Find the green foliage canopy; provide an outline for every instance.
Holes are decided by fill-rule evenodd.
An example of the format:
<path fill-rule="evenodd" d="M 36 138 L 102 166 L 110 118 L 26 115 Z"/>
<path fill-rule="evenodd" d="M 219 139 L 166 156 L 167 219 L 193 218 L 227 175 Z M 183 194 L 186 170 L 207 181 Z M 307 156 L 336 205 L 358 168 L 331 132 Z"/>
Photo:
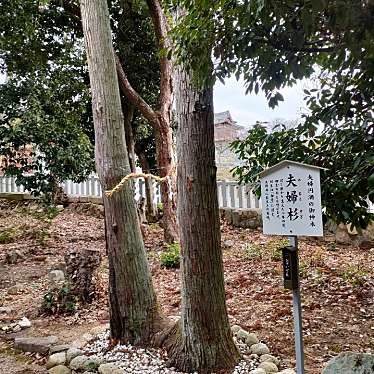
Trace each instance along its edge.
<path fill-rule="evenodd" d="M 322 204 L 325 209 L 325 216 L 338 223 L 348 223 L 358 228 L 365 228 L 374 218 L 374 214 L 368 212 L 368 204 L 367 199 L 374 203 L 374 127 L 367 124 L 346 123 L 339 126 L 329 126 L 320 134 L 316 135 L 314 127 L 304 124 L 295 128 L 284 130 L 280 128 L 270 132 L 263 126 L 258 124 L 250 130 L 246 139 L 234 141 L 231 146 L 237 154 L 245 163 L 235 168 L 234 173 L 241 183 L 248 183 L 254 186 L 260 196 L 258 173 L 282 160 L 286 159 L 327 168 L 327 170 L 322 172 Z"/>
<path fill-rule="evenodd" d="M 74 1 L 3 0 L 0 6 L 0 72 L 7 76 L 6 82 L 0 85 L 0 155 L 6 156 L 7 164 L 5 170 L 6 174 L 16 176 L 16 182 L 23 185 L 36 194 L 52 192 L 57 183 L 70 178 L 76 182 L 82 181 L 94 169 L 93 154 L 94 139 L 88 76 L 85 59 L 83 39 L 79 17 L 79 8 Z M 109 4 L 112 22 L 114 47 L 125 68 L 126 73 L 132 85 L 150 105 L 156 105 L 159 91 L 159 57 L 152 24 L 145 1 L 111 0 Z M 146 152 L 151 165 L 153 165 L 155 152 L 153 132 L 146 121 L 135 111 L 133 126 L 138 147 Z M 25 157 L 23 150 L 26 145 L 32 145 L 33 151 L 31 157 Z M 124 98 L 124 112 L 128 109 Z"/>
<path fill-rule="evenodd" d="M 84 61 L 83 45 L 77 35 L 77 31 L 62 8 L 42 6 L 38 1 L 6 1 L 1 2 L 0 29 L 0 68 L 2 73 L 6 74 L 6 82 L 0 86 L 0 154 L 4 156 L 6 161 L 5 174 L 16 176 L 16 182 L 23 185 L 35 194 L 52 194 L 58 183 L 68 179 L 78 182 L 84 180 L 94 167 L 93 159 L 92 134 L 90 123 L 90 102 L 87 84 L 87 73 Z M 26 155 L 24 149 L 27 145 L 32 147 L 32 155 Z"/>

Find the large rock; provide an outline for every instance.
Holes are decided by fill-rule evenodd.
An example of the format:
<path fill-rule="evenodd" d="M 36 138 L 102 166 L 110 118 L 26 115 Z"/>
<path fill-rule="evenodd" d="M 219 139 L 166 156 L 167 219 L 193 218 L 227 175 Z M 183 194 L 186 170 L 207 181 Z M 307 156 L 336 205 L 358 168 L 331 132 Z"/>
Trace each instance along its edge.
<path fill-rule="evenodd" d="M 242 329 L 241 328 L 241 327 L 237 325 L 233 325 L 231 328 L 231 330 L 233 333 L 234 334 L 235 334 Z"/>
<path fill-rule="evenodd" d="M 85 370 L 86 368 L 85 363 L 87 362 L 88 358 L 89 357 L 85 356 L 81 355 L 83 356 L 78 356 L 72 359 L 69 366 L 70 366 L 70 369 L 75 370 Z"/>
<path fill-rule="evenodd" d="M 46 337 L 23 337 L 15 338 L 14 344 L 15 348 L 27 352 L 33 352 L 45 354 L 49 351 L 50 347 L 58 342 L 58 338 L 55 336 L 48 336 Z"/>
<path fill-rule="evenodd" d="M 10 314 L 12 311 L 13 310 L 9 307 L 0 307 L 0 315 L 3 314 Z"/>
<path fill-rule="evenodd" d="M 65 276 L 63 271 L 61 270 L 53 270 L 49 272 L 48 277 L 51 283 L 56 284 L 54 283 L 64 282 L 65 280 Z"/>
<path fill-rule="evenodd" d="M 60 345 L 55 345 L 50 348 L 49 353 L 51 356 L 54 353 L 63 352 L 61 351 L 66 351 L 71 347 L 67 344 L 58 344 Z"/>
<path fill-rule="evenodd" d="M 98 370 L 99 374 L 125 374 L 125 372 L 123 369 L 119 368 L 117 364 L 115 363 L 107 363 L 99 366 Z"/>
<path fill-rule="evenodd" d="M 277 367 L 274 363 L 266 361 L 260 363 L 258 367 L 259 368 L 264 369 L 266 373 L 276 373 L 278 372 L 278 368 Z"/>
<path fill-rule="evenodd" d="M 266 371 L 263 369 L 261 368 L 257 368 L 249 372 L 249 374 L 266 374 Z"/>
<path fill-rule="evenodd" d="M 280 362 L 280 360 L 274 356 L 270 354 L 263 354 L 259 359 L 260 362 L 271 362 L 278 366 L 279 366 Z"/>
<path fill-rule="evenodd" d="M 68 349 L 66 353 L 66 359 L 67 363 L 70 363 L 75 357 L 84 355 L 84 352 L 78 348 L 72 347 Z"/>
<path fill-rule="evenodd" d="M 237 331 L 236 335 L 237 339 L 243 342 L 246 342 L 246 340 L 249 336 L 249 333 L 246 331 L 242 329 L 238 330 L 240 331 Z"/>
<path fill-rule="evenodd" d="M 251 333 L 250 332 L 245 341 L 245 342 L 248 346 L 252 346 L 253 345 L 259 343 L 259 340 L 256 335 L 257 334 Z"/>
<path fill-rule="evenodd" d="M 251 352 L 254 354 L 260 355 L 269 354 L 270 352 L 270 351 L 266 344 L 262 343 L 258 343 L 251 346 Z"/>
<path fill-rule="evenodd" d="M 49 357 L 46 364 L 47 369 L 60 365 L 65 365 L 66 361 L 66 353 L 64 352 L 59 352 L 51 355 Z"/>
<path fill-rule="evenodd" d="M 337 229 L 335 234 L 336 242 L 340 244 L 351 244 L 352 242 L 351 238 L 345 225 L 344 224 L 340 224 L 337 228 Z"/>
<path fill-rule="evenodd" d="M 27 328 L 31 327 L 31 322 L 25 317 L 23 317 L 17 324 L 22 328 Z"/>
<path fill-rule="evenodd" d="M 63 365 L 58 365 L 48 370 L 48 373 L 51 374 L 70 374 L 71 372 L 71 370 L 67 367 Z"/>
<path fill-rule="evenodd" d="M 329 361 L 326 367 L 322 372 L 322 374 L 365 374 L 374 373 L 374 355 L 362 353 L 348 352 L 343 352 L 336 357 Z"/>
<path fill-rule="evenodd" d="M 86 370 L 95 370 L 102 364 L 103 360 L 95 356 L 90 356 L 86 361 L 84 365 Z"/>

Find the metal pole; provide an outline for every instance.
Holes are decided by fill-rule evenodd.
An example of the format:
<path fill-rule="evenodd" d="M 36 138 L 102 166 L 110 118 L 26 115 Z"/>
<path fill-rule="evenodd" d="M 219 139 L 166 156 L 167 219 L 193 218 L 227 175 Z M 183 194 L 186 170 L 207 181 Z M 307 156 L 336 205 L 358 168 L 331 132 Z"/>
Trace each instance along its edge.
<path fill-rule="evenodd" d="M 299 287 L 293 291 L 293 304 L 294 326 L 295 341 L 296 361 L 296 368 L 297 374 L 304 374 L 304 353 L 303 346 L 302 323 L 302 317 L 301 300 L 300 289 Z M 297 256 L 298 255 L 298 241 L 296 236 L 289 236 L 288 238 L 290 246 L 295 247 Z M 297 257 L 297 262 L 299 258 Z"/>

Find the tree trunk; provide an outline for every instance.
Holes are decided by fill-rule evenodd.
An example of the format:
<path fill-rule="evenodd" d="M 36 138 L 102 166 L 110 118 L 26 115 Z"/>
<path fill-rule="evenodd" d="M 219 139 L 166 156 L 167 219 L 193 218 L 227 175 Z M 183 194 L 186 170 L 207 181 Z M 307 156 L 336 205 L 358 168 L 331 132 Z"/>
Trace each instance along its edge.
<path fill-rule="evenodd" d="M 174 156 L 172 133 L 169 120 L 167 124 L 161 125 L 155 129 L 156 155 L 157 164 L 159 169 L 159 176 L 163 177 L 168 175 L 167 180 L 163 181 L 160 186 L 161 190 L 161 199 L 163 207 L 163 211 L 162 226 L 164 230 L 164 238 L 167 243 L 179 242 L 179 236 L 176 212 L 176 168 Z M 164 118 L 160 117 L 160 122 L 165 122 Z"/>
<path fill-rule="evenodd" d="M 105 211 L 106 235 L 109 263 L 109 282 L 110 324 L 112 338 L 137 344 L 147 344 L 157 327 L 157 323 L 161 321 L 138 221 L 134 198 L 130 187 L 128 183 L 110 198 L 103 196 Z M 124 174 L 128 174 L 130 170 L 125 138 L 123 113 L 122 112 L 112 44 L 108 9 L 106 0 L 80 0 L 83 29 L 86 46 L 92 96 L 93 113 L 95 132 L 95 151 L 96 165 L 103 191 L 113 188 L 121 179 Z"/>
<path fill-rule="evenodd" d="M 101 251 L 84 248 L 79 250 L 73 249 L 66 253 L 64 257 L 66 266 L 66 275 L 71 287 L 71 292 L 75 295 L 79 297 L 82 302 L 91 302 L 93 297 L 95 296 L 95 285 L 93 281 L 94 275 L 102 260 Z"/>
<path fill-rule="evenodd" d="M 136 171 L 136 167 L 135 148 L 135 143 L 133 134 L 132 123 L 134 112 L 134 107 L 131 105 L 124 105 L 125 110 L 124 113 L 124 125 L 126 141 L 127 150 L 129 158 L 130 167 L 130 171 L 133 173 L 137 172 Z M 127 111 L 126 109 L 127 106 Z"/>
<path fill-rule="evenodd" d="M 176 108 L 178 124 L 178 140 L 177 144 L 178 160 L 177 186 L 178 190 L 178 217 L 180 229 L 182 287 L 182 304 L 181 319 L 175 335 L 168 347 L 170 360 L 178 369 L 184 372 L 196 371 L 209 373 L 213 371 L 233 368 L 240 356 L 234 343 L 228 320 L 225 297 L 222 254 L 220 246 L 220 228 L 216 181 L 216 171 L 214 149 L 213 90 L 210 88 L 199 91 L 193 86 L 190 76 L 182 71 L 178 71 L 176 79 Z"/>
<path fill-rule="evenodd" d="M 154 202 L 153 183 L 152 179 L 150 176 L 149 178 L 145 178 L 145 183 L 146 205 L 146 213 L 147 221 L 150 222 L 156 222 L 157 220 L 157 211 L 156 206 Z M 144 173 L 148 174 L 150 173 L 150 169 L 148 161 L 146 156 L 144 152 L 140 152 L 138 155 L 139 161 L 142 169 Z"/>

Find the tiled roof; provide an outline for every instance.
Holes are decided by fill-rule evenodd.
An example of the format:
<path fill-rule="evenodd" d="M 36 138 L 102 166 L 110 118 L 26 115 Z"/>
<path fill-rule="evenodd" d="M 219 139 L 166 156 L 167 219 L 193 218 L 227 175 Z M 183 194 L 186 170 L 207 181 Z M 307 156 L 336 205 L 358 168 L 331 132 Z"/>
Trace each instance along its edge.
<path fill-rule="evenodd" d="M 215 113 L 214 116 L 214 123 L 216 124 L 221 123 L 226 121 L 230 122 L 234 122 L 232 119 L 231 115 L 229 111 L 223 111 L 225 112 Z"/>

